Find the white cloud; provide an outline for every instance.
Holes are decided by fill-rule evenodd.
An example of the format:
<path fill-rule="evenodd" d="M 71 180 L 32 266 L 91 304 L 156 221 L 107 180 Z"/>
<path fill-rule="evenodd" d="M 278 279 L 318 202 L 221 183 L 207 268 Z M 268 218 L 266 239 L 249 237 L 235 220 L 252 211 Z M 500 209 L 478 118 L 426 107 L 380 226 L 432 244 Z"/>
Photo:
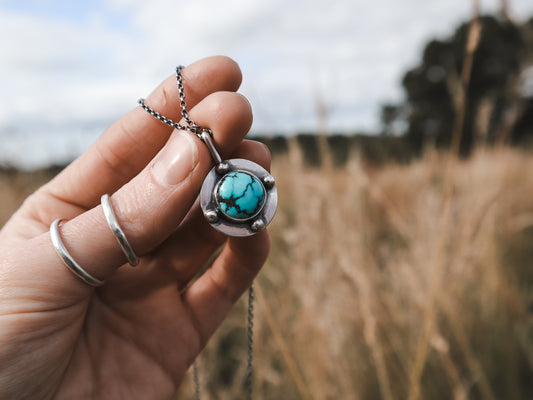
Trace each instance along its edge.
<path fill-rule="evenodd" d="M 463 0 L 434 1 L 420 0 L 374 0 L 370 2 L 347 0 L 325 2 L 316 0 L 271 1 L 247 0 L 209 0 L 189 2 L 170 0 L 143 1 L 107 0 L 91 10 L 87 18 L 72 19 L 61 14 L 13 11 L 0 3 L 0 88 L 0 136 L 11 134 L 59 138 L 51 130 L 67 132 L 88 129 L 87 140 L 74 140 L 76 146 L 93 141 L 97 130 L 134 106 L 137 98 L 146 95 L 158 82 L 171 73 L 176 63 L 186 64 L 211 54 L 228 54 L 239 62 L 244 74 L 242 92 L 249 97 L 254 108 L 254 130 L 263 132 L 290 131 L 315 128 L 317 123 L 314 111 L 316 96 L 320 95 L 330 110 L 331 129 L 371 129 L 376 127 L 379 103 L 401 97 L 399 81 L 406 68 L 415 64 L 425 42 L 431 37 L 451 34 L 458 22 L 469 17 L 471 2 Z M 522 18 L 533 13 L 532 0 L 513 0 L 514 15 Z M 481 1 L 485 10 L 496 10 L 500 2 L 496 0 Z M 49 1 L 48 7 L 60 7 L 59 2 Z M 5 153 L 0 146 L 0 163 Z M 55 146 L 50 146 L 50 158 Z"/>

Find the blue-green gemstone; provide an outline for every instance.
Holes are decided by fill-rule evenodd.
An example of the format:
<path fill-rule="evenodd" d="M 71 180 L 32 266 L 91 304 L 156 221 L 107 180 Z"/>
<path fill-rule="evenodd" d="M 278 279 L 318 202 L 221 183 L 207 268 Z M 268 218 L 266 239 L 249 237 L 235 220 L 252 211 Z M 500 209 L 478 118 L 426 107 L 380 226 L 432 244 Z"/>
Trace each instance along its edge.
<path fill-rule="evenodd" d="M 217 187 L 215 197 L 220 209 L 226 216 L 238 220 L 246 220 L 252 218 L 260 212 L 265 202 L 266 193 L 263 185 L 258 178 L 248 173 L 240 171 L 235 171 L 229 173 L 222 177 Z"/>

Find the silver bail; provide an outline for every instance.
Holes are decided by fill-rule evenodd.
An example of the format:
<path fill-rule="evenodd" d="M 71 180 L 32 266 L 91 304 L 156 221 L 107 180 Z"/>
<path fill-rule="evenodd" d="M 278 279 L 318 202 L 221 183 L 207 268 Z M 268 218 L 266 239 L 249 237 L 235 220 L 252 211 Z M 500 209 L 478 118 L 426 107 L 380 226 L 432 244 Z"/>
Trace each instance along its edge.
<path fill-rule="evenodd" d="M 203 129 L 200 136 L 202 140 L 206 145 L 215 163 L 215 165 L 222 163 L 222 160 L 212 141 L 212 135 L 210 131 L 206 129 Z"/>

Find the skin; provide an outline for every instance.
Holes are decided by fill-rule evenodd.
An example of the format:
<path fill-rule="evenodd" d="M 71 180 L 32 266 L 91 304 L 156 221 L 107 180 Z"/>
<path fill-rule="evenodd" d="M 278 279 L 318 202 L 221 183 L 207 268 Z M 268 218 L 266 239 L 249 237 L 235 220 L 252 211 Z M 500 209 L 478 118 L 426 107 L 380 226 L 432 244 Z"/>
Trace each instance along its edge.
<path fill-rule="evenodd" d="M 0 399 L 168 399 L 174 396 L 186 371 L 237 300 L 250 285 L 268 255 L 270 243 L 267 231 L 248 238 L 228 238 L 211 228 L 204 220 L 196 200 L 203 180 L 213 165 L 208 149 L 192 134 L 198 163 L 188 176 L 178 185 L 166 185 L 154 178 L 152 166 L 160 150 L 181 135 L 137 107 L 108 128 L 93 146 L 54 179 L 30 196 L 0 232 Z M 236 63 L 224 56 L 199 60 L 182 71 L 190 118 L 214 132 L 215 145 L 223 158 L 247 158 L 269 169 L 270 157 L 268 150 L 257 142 L 243 140 L 252 123 L 252 113 L 248 101 L 236 91 L 241 83 L 241 72 Z M 105 281 L 105 285 L 96 289 L 87 285 L 65 267 L 53 248 L 49 234 L 50 223 L 57 218 L 69 219 L 60 228 L 62 240 L 76 261 L 90 274 Z M 109 193 L 118 220 L 141 262 L 136 268 L 130 267 L 105 221 L 100 204 L 100 196 Z M 171 75 L 146 100 L 147 104 L 174 120 L 180 118 L 175 78 Z M 219 247 L 222 251 L 201 278 L 192 280 Z"/>

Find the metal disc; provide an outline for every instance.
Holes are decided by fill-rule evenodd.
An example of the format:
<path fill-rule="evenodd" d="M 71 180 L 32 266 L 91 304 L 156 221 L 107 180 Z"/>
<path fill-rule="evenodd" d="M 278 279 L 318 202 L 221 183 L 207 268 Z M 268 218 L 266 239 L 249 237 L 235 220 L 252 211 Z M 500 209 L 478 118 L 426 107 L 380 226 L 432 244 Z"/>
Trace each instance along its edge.
<path fill-rule="evenodd" d="M 244 159 L 231 159 L 224 161 L 211 169 L 203 183 L 200 195 L 200 202 L 204 215 L 209 223 L 216 229 L 229 236 L 241 237 L 253 235 L 263 230 L 270 222 L 273 218 L 277 208 L 278 195 L 274 179 L 269 172 L 259 165 L 251 161 Z M 228 174 L 236 171 L 245 172 L 256 177 L 262 183 L 265 190 L 265 202 L 260 212 L 252 218 L 242 221 L 238 221 L 225 215 L 220 209 L 216 200 L 216 191 L 219 181 Z"/>

